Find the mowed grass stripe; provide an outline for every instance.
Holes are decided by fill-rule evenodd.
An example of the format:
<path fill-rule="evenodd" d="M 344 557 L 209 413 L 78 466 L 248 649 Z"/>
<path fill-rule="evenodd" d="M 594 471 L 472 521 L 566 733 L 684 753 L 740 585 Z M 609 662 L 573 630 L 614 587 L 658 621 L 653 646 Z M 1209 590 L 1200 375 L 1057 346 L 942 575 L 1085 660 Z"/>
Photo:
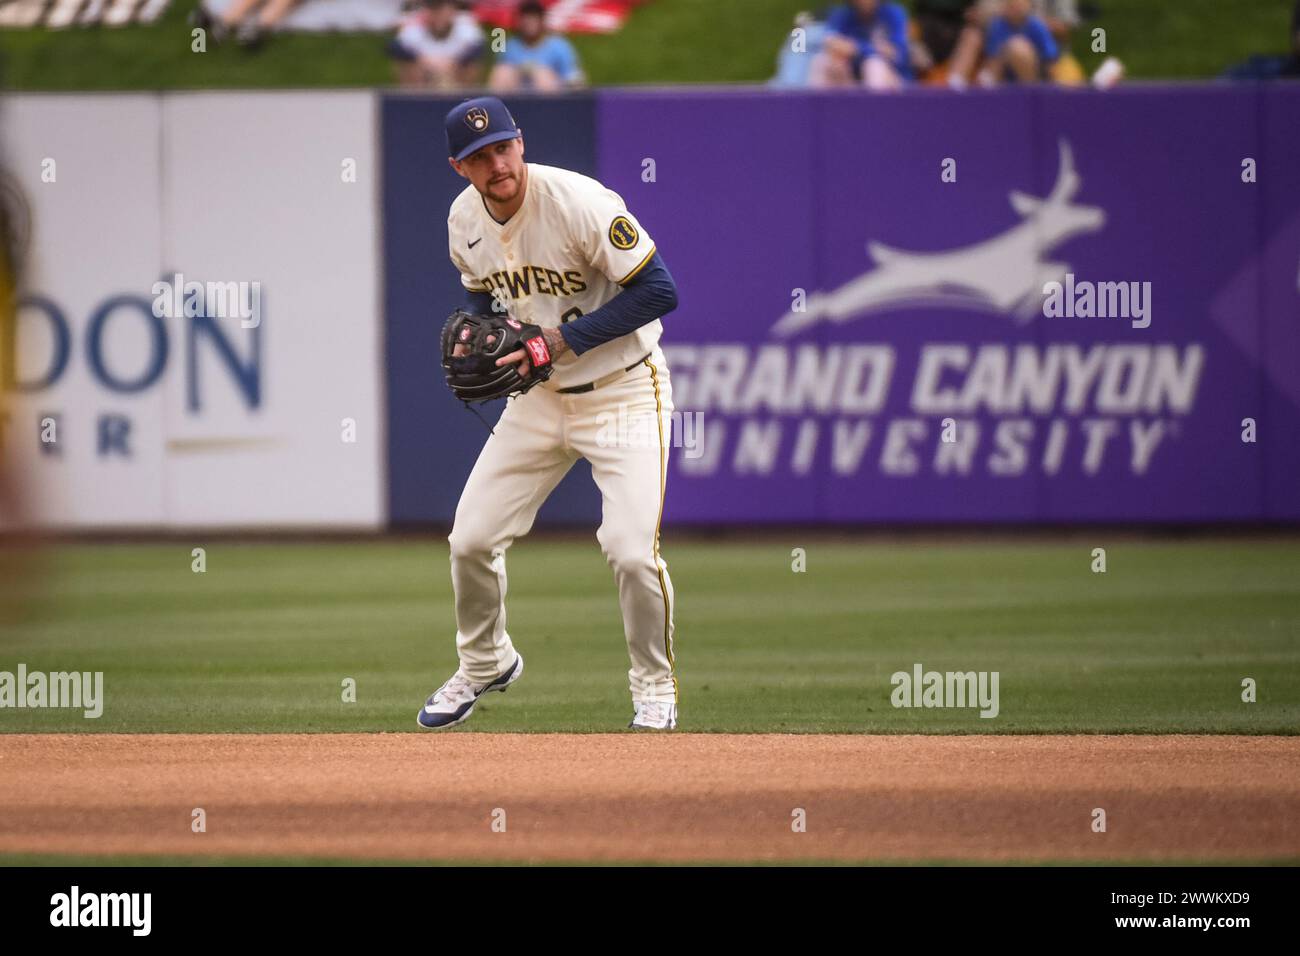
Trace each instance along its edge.
<path fill-rule="evenodd" d="M 668 534 L 664 553 L 676 582 L 682 729 L 713 732 L 1028 733 L 1038 732 L 1295 733 L 1300 725 L 1300 542 L 1284 539 L 1118 540 L 1107 545 L 1108 573 L 1092 574 L 1089 542 L 760 539 L 718 543 Z M 453 612 L 445 540 L 433 539 L 290 543 L 212 542 L 203 575 L 190 571 L 190 543 L 64 544 L 42 553 L 43 574 L 23 620 L 0 629 L 0 670 L 103 670 L 107 697 L 103 718 L 88 721 L 72 711 L 0 709 L 0 731 L 187 732 L 408 731 L 420 702 L 455 668 Z M 510 631 L 528 657 L 528 674 L 516 689 L 481 703 L 467 731 L 615 731 L 627 721 L 626 652 L 613 579 L 593 540 L 523 540 L 510 552 Z M 919 662 L 931 670 L 1000 671 L 1000 715 L 988 721 L 971 710 L 897 709 L 890 705 L 890 675 Z M 1255 679 L 1260 699 L 1252 705 L 1240 700 L 1242 678 Z M 807 572 L 792 573 L 790 550 L 807 549 Z M 341 701 L 341 682 L 357 681 L 357 703 Z"/>

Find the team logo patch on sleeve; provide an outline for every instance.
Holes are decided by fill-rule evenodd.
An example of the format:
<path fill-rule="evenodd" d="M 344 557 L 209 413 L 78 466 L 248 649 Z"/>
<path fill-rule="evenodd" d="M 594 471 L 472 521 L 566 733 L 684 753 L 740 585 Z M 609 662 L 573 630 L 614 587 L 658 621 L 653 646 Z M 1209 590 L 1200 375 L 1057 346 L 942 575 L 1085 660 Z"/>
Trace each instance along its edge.
<path fill-rule="evenodd" d="M 618 216 L 612 222 L 609 229 L 609 239 L 614 246 L 621 250 L 629 250 L 635 247 L 639 241 L 639 233 L 628 218 L 624 216 Z"/>

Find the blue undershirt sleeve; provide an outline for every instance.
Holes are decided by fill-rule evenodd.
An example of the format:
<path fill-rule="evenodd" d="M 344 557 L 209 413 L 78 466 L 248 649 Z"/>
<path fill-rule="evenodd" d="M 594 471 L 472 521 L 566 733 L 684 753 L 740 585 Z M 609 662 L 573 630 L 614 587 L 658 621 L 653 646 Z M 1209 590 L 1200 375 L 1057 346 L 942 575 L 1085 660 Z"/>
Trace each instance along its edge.
<path fill-rule="evenodd" d="M 591 312 L 561 326 L 561 334 L 574 352 L 579 355 L 599 345 L 634 331 L 644 325 L 671 312 L 678 304 L 676 285 L 657 251 L 649 261 L 622 289 L 613 299 Z"/>
<path fill-rule="evenodd" d="M 490 315 L 494 313 L 494 298 L 492 294 L 484 291 L 466 291 L 468 307 L 467 311 L 477 315 Z"/>

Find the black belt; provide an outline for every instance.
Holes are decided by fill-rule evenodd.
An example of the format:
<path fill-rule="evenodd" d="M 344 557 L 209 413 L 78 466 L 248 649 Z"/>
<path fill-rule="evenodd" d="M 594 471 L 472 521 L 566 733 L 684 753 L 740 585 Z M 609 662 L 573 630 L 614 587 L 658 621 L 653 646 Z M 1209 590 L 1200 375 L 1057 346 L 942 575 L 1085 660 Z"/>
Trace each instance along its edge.
<path fill-rule="evenodd" d="M 562 394 L 573 394 L 591 392 L 597 387 L 593 381 L 582 385 L 559 389 L 558 392 Z M 631 371 L 650 357 L 650 353 L 647 354 L 624 369 L 624 371 Z"/>

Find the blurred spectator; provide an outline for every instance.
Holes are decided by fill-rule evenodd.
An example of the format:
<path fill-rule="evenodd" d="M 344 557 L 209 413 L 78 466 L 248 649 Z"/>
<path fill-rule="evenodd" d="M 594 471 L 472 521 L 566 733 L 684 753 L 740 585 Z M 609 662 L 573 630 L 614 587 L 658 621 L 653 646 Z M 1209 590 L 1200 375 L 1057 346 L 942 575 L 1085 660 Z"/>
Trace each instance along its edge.
<path fill-rule="evenodd" d="M 1064 46 L 1071 31 L 1081 23 L 1077 0 L 1033 0 L 1033 13 L 1042 19 L 1059 44 Z"/>
<path fill-rule="evenodd" d="M 251 47 L 259 45 L 266 32 L 274 29 L 279 23 L 297 4 L 300 0 L 236 0 L 218 17 L 212 17 L 201 3 L 190 16 L 190 23 L 207 31 L 214 42 L 222 42 L 233 33 L 238 44 Z"/>
<path fill-rule="evenodd" d="M 505 47 L 489 77 L 489 86 L 493 91 L 508 92 L 523 89 L 550 91 L 581 85 L 584 80 L 576 52 L 568 40 L 559 34 L 548 33 L 545 27 L 545 9 L 539 1 L 526 0 L 518 9 L 516 16 L 516 34 L 508 39 Z"/>
<path fill-rule="evenodd" d="M 5 401 L 14 386 L 13 378 L 16 349 L 16 305 L 28 240 L 31 233 L 30 208 L 15 178 L 6 170 L 0 168 L 0 431 L 6 423 Z M 0 546 L 0 626 L 11 622 L 25 593 L 29 593 L 31 583 L 22 572 L 31 569 L 29 556 L 15 550 Z M 21 519 L 18 475 L 0 444 L 0 527 L 19 524 Z M 0 533 L 0 544 L 8 536 Z"/>
<path fill-rule="evenodd" d="M 1060 55 L 1050 68 L 1050 77 L 1053 82 L 1064 85 L 1082 85 L 1087 78 L 1083 67 L 1070 51 L 1070 34 L 1082 21 L 1077 0 L 1034 0 L 1034 12 L 1047 26 L 1059 47 Z"/>
<path fill-rule="evenodd" d="M 772 86 L 792 88 L 807 87 L 810 81 L 810 69 L 813 58 L 821 51 L 827 31 L 824 19 L 805 11 L 797 14 L 794 20 L 794 29 L 788 34 L 779 51 L 777 73 L 770 82 Z M 796 28 L 803 31 L 802 42 L 797 48 L 794 42 Z"/>
<path fill-rule="evenodd" d="M 485 52 L 484 33 L 471 13 L 459 10 L 455 0 L 423 0 L 421 7 L 402 19 L 396 35 L 388 44 L 388 55 L 396 61 L 397 76 L 400 84 L 408 87 L 431 87 L 441 89 L 477 86 L 482 82 Z"/>
<path fill-rule="evenodd" d="M 928 78 L 935 82 L 945 82 L 953 88 L 962 89 L 969 85 L 986 51 L 988 31 L 995 23 L 1018 15 L 1017 9 L 1024 7 L 1006 0 L 965 0 L 961 2 L 963 23 L 950 56 L 942 71 Z M 1046 61 L 1042 78 L 1067 85 L 1078 85 L 1084 82 L 1085 76 L 1082 66 L 1068 51 L 1070 33 L 1081 21 L 1076 0 L 1032 0 L 1030 14 L 1040 20 L 1055 43 L 1059 54 L 1054 60 Z M 938 3 L 953 7 L 958 2 L 946 3 L 942 0 L 918 0 L 924 4 Z M 984 77 L 984 82 L 998 82 L 1005 77 Z M 946 26 L 951 22 L 952 14 L 949 10 Z M 1041 58 L 1042 54 L 1036 49 L 1035 55 Z"/>
<path fill-rule="evenodd" d="M 930 73 L 927 79 L 941 83 L 946 77 L 952 59 L 965 32 L 974 34 L 968 41 L 967 69 L 973 70 L 979 54 L 981 28 L 971 24 L 970 10 L 978 0 L 915 0 L 914 9 L 916 27 L 913 48 L 913 66 L 921 73 Z"/>
<path fill-rule="evenodd" d="M 851 0 L 829 12 L 826 23 L 826 32 L 821 51 L 813 57 L 810 69 L 810 81 L 813 86 L 826 87 L 861 85 L 873 90 L 898 90 L 911 77 L 907 14 L 898 3 L 875 0 Z"/>
<path fill-rule="evenodd" d="M 1076 86 L 1088 81 L 1083 67 L 1069 51 L 1070 33 L 1083 22 L 1078 0 L 912 0 L 916 18 L 909 23 L 903 15 L 901 27 L 907 38 L 897 42 L 907 49 L 907 64 L 900 70 L 895 62 L 889 64 L 904 81 L 916 76 L 924 84 L 964 89 L 974 82 L 983 64 L 991 69 L 979 79 L 987 85 L 1020 80 L 1011 64 L 1021 43 L 1028 42 L 1030 55 L 1024 59 L 1041 67 L 1031 74 L 1035 79 Z M 855 2 L 824 7 L 819 13 L 799 13 L 794 26 L 803 30 L 801 48 L 796 48 L 788 34 L 778 54 L 778 69 L 770 84 L 781 87 L 854 85 L 859 82 L 869 85 L 869 78 L 863 75 L 863 58 L 847 64 L 836 62 L 835 48 L 840 47 L 841 58 L 849 53 L 835 38 L 853 37 L 855 27 L 831 23 L 837 17 L 857 15 L 860 23 L 863 10 L 872 9 L 877 17 L 877 29 L 869 34 L 868 47 L 874 47 L 883 27 L 885 45 L 891 43 L 893 23 L 886 25 L 887 7 L 897 4 Z M 1123 64 L 1109 56 L 1093 76 L 1093 84 L 1105 89 L 1123 78 Z M 1057 53 L 1051 59 L 1053 40 Z"/>
<path fill-rule="evenodd" d="M 955 89 L 965 89 L 973 79 L 981 61 L 985 45 L 985 33 L 991 19 L 1001 11 L 1001 0 L 972 0 L 965 5 L 963 16 L 965 22 L 951 56 L 946 66 L 946 74 L 944 78 L 949 86 Z"/>
<path fill-rule="evenodd" d="M 993 85 L 1004 82 L 1031 83 L 1050 80 L 1050 69 L 1060 56 L 1060 50 L 1045 21 L 1033 13 L 1033 0 L 1004 0 L 1001 13 L 990 18 L 985 34 L 985 49 L 986 61 L 980 72 L 981 85 Z"/>
<path fill-rule="evenodd" d="M 1251 80 L 1262 80 L 1282 78 L 1300 78 L 1300 0 L 1296 0 L 1291 20 L 1289 41 L 1290 53 L 1284 56 L 1255 54 L 1245 62 L 1229 68 L 1224 74 L 1228 79 Z"/>

